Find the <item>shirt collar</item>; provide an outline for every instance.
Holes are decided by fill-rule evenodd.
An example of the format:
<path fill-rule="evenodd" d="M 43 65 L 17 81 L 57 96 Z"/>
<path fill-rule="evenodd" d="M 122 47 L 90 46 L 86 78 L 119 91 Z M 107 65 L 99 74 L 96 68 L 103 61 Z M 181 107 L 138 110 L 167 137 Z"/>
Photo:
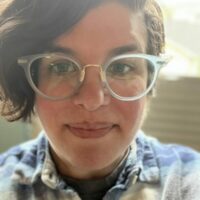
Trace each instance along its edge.
<path fill-rule="evenodd" d="M 137 152 L 137 162 L 141 169 L 141 172 L 139 176 L 139 181 L 144 182 L 151 183 L 155 183 L 159 182 L 160 178 L 160 176 L 159 167 L 156 159 L 156 155 L 153 149 L 152 144 L 152 140 L 151 138 L 146 136 L 142 131 L 139 131 L 137 135 L 136 134 Z"/>

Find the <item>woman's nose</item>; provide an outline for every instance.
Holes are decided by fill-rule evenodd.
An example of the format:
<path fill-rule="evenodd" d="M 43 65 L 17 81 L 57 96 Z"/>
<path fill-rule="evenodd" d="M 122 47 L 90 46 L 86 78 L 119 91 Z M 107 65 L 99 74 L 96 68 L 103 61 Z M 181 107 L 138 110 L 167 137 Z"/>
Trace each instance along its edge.
<path fill-rule="evenodd" d="M 89 111 L 94 111 L 101 107 L 102 106 L 108 105 L 110 101 L 110 95 L 101 78 L 100 73 L 100 68 L 98 67 L 94 67 L 90 66 L 92 67 L 87 67 L 85 70 L 85 75 L 81 86 L 76 94 L 73 98 L 74 104 L 78 105 L 82 107 L 83 107 Z"/>

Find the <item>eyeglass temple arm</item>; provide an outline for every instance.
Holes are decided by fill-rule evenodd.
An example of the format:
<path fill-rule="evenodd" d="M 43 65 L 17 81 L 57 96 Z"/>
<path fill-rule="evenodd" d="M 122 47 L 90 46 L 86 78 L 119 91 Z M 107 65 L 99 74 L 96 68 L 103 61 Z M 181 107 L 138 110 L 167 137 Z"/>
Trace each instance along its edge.
<path fill-rule="evenodd" d="M 170 61 L 171 59 L 172 61 L 172 56 L 170 55 L 162 54 L 158 57 L 161 58 L 157 61 L 157 65 L 158 63 L 161 67 L 168 64 Z"/>

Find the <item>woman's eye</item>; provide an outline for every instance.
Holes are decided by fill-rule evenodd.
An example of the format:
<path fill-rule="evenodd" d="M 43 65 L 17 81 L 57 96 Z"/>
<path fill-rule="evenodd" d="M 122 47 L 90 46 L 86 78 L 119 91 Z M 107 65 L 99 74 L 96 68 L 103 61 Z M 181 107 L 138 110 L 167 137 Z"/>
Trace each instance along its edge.
<path fill-rule="evenodd" d="M 76 65 L 72 62 L 68 61 L 69 62 L 56 62 L 49 64 L 49 71 L 52 73 L 54 73 L 58 75 L 67 74 L 69 74 L 75 72 L 77 69 Z"/>
<path fill-rule="evenodd" d="M 134 67 L 128 64 L 124 63 L 115 63 L 111 65 L 108 70 L 109 73 L 114 76 L 124 76 L 128 74 L 129 73 L 134 70 Z"/>

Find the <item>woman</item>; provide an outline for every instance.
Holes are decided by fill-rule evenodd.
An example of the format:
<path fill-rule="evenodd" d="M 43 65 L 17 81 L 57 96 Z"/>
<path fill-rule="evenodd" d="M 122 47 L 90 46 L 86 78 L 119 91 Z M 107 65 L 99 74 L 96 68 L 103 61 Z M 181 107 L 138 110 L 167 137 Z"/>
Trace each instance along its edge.
<path fill-rule="evenodd" d="M 190 186 L 194 174 L 200 180 L 199 163 L 199 154 L 182 147 L 166 146 L 146 136 L 139 130 L 145 113 L 145 108 L 160 68 L 167 63 L 164 57 L 158 56 L 163 52 L 164 42 L 163 24 L 160 9 L 155 1 L 119 0 L 113 1 L 95 0 L 58 0 L 28 1 L 16 0 L 10 1 L 4 0 L 1 5 L 0 39 L 1 37 L 0 60 L 2 98 L 5 106 L 3 114 L 13 120 L 21 119 L 28 120 L 33 112 L 37 114 L 44 130 L 35 140 L 15 147 L 0 156 L 0 183 L 1 199 L 88 199 L 197 199 L 197 194 L 191 193 L 197 186 Z M 193 167 L 193 172 L 187 170 L 188 166 Z"/>

